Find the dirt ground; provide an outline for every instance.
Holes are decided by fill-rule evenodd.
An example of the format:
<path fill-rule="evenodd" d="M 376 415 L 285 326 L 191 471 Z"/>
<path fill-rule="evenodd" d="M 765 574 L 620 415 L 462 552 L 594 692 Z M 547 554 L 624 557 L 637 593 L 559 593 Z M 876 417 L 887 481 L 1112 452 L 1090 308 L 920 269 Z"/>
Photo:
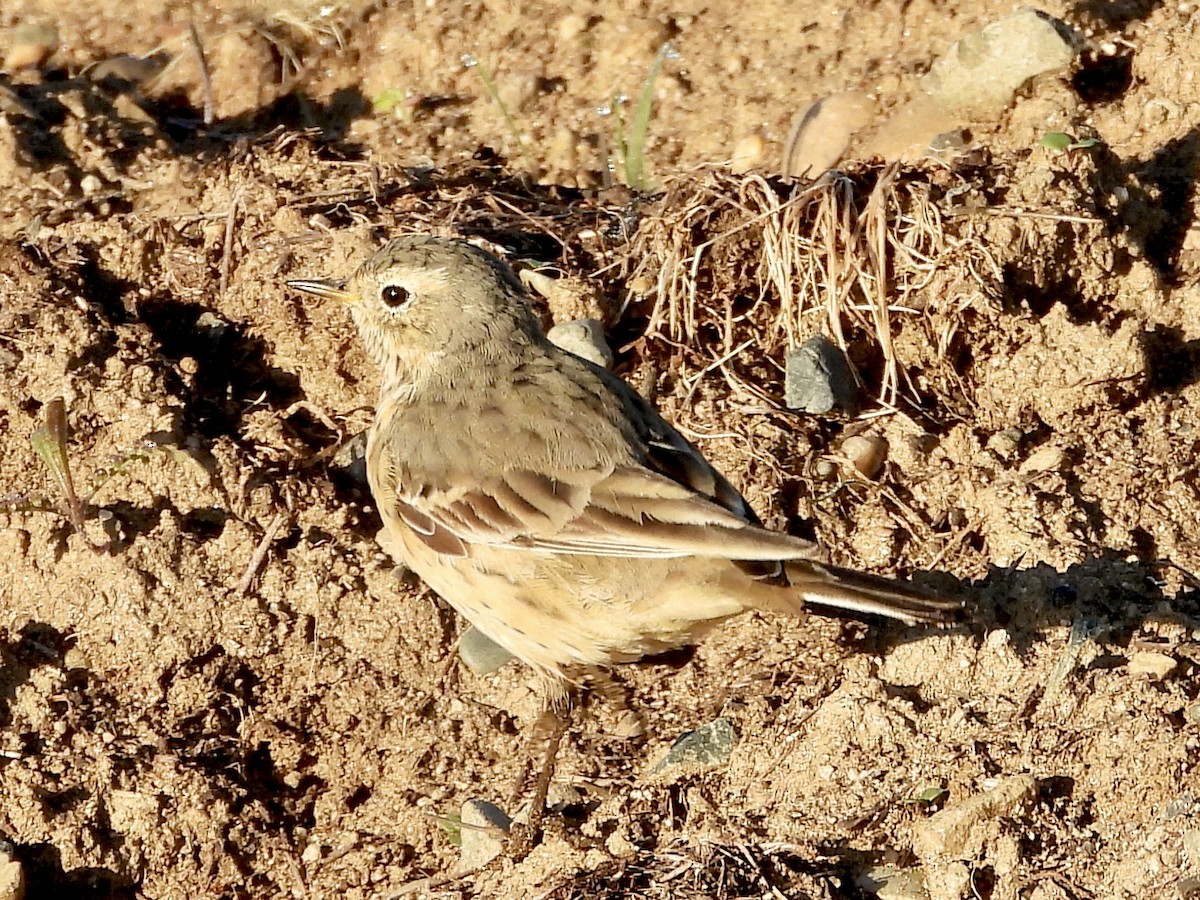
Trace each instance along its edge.
<path fill-rule="evenodd" d="M 0 26 L 0 552 L 0 851 L 0 891 L 19 863 L 27 897 L 868 897 L 882 868 L 902 873 L 879 896 L 906 897 L 900 879 L 921 876 L 929 896 L 1062 900 L 1200 896 L 1200 509 L 1200 232 L 1194 183 L 1200 149 L 1200 16 L 1193 2 L 1049 3 L 1082 41 L 1077 66 L 1026 85 L 1006 112 L 966 125 L 966 144 L 954 158 L 905 164 L 855 160 L 807 206 L 777 174 L 792 120 L 817 98 L 852 89 L 870 94 L 884 116 L 918 93 L 917 79 L 954 40 L 1013 10 L 997 2 L 512 2 L 75 3 L 5 0 Z M 964 625 L 949 631 L 749 616 L 725 625 L 684 661 L 623 669 L 649 735 L 621 740 L 603 702 L 577 711 L 558 763 L 547 830 L 529 856 L 459 878 L 462 803 L 484 798 L 515 814 L 529 796 L 536 694 L 521 665 L 478 676 L 457 661 L 462 622 L 379 551 L 370 496 L 336 448 L 368 425 L 378 383 L 343 312 L 285 289 L 285 279 L 344 274 L 387 234 L 416 229 L 481 238 L 523 269 L 539 263 L 592 287 L 592 300 L 549 304 L 547 316 L 602 315 L 622 374 L 653 399 L 740 487 L 770 525 L 821 539 L 838 563 L 915 580 L 968 599 Z M 784 408 L 783 353 L 812 333 L 841 331 L 871 399 L 854 419 L 800 415 Z M 647 141 L 648 192 L 638 196 L 609 165 L 656 54 L 667 40 Z M 63 514 L 64 496 L 32 444 L 56 397 L 64 397 L 83 534 Z M 678 736 L 724 716 L 739 738 L 724 766 L 651 771 Z M 821 210 L 877 222 L 890 243 L 845 249 L 867 274 L 834 276 L 820 248 L 851 233 Z M 887 440 L 884 470 L 868 480 L 846 466 L 843 440 L 857 433 Z M 763 249 L 782 247 L 818 268 L 780 269 Z M 1046 132 L 1065 132 L 1086 147 L 1043 147 Z"/>

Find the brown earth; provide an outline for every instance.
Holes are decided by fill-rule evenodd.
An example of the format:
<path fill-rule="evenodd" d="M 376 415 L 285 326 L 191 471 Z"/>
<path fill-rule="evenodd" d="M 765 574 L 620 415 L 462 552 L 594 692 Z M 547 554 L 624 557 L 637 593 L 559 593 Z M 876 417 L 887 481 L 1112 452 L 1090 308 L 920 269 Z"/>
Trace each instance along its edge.
<path fill-rule="evenodd" d="M 543 262 L 596 288 L 623 374 L 654 399 L 744 491 L 771 525 L 819 537 L 841 564 L 905 576 L 969 598 L 965 625 L 949 632 L 747 617 L 723 627 L 684 664 L 623 670 L 650 731 L 641 742 L 612 738 L 613 711 L 597 702 L 576 715 L 556 769 L 557 814 L 528 858 L 424 888 L 441 897 L 859 897 L 874 866 L 921 867 L 935 897 L 1054 898 L 1194 896 L 1200 881 L 1200 608 L 1194 571 L 1200 570 L 1200 236 L 1194 187 L 1200 117 L 1200 16 L 1190 1 L 1050 4 L 1086 41 L 1077 70 L 1036 80 L 996 122 L 970 122 L 970 147 L 956 159 L 886 168 L 880 161 L 847 164 L 841 210 L 853 220 L 887 186 L 889 251 L 863 279 L 838 298 L 834 315 L 875 401 L 853 421 L 802 416 L 783 409 L 782 351 L 832 324 L 820 283 L 805 283 L 824 226 L 772 173 L 794 117 L 815 98 L 853 88 L 895 110 L 915 94 L 917 77 L 953 40 L 1011 11 L 1001 3 L 526 4 L 173 4 L 8 0 L 0 19 L 0 442 L 0 745 L 0 834 L 24 869 L 27 897 L 389 897 L 456 872 L 461 804 L 478 796 L 515 812 L 528 794 L 536 697 L 523 667 L 474 676 L 454 653 L 463 625 L 379 552 L 370 497 L 332 450 L 368 424 L 377 383 L 343 313 L 285 290 L 285 278 L 344 273 L 387 233 L 427 229 L 485 239 L 521 267 Z M 613 185 L 614 95 L 627 122 L 655 53 L 669 39 L 676 50 L 657 79 L 647 158 L 657 200 Z M 85 503 L 83 536 L 59 513 L 64 499 L 30 443 L 56 396 L 68 408 L 70 463 Z M 726 767 L 649 774 L 679 734 L 722 716 L 740 736 Z M 888 464 L 870 481 L 843 465 L 842 440 L 863 432 L 888 440 Z M 779 284 L 763 256 L 785 218 L 784 238 L 806 264 Z M 756 171 L 736 177 L 721 166 L 746 138 L 762 142 Z M 1048 130 L 1099 142 L 1061 153 L 1039 145 Z M 515 124 L 509 126 L 465 54 L 480 62 Z M 126 58 L 154 54 L 167 66 L 152 77 Z M 887 286 L 886 307 L 871 307 L 863 285 Z M 699 305 L 682 305 L 694 277 Z"/>

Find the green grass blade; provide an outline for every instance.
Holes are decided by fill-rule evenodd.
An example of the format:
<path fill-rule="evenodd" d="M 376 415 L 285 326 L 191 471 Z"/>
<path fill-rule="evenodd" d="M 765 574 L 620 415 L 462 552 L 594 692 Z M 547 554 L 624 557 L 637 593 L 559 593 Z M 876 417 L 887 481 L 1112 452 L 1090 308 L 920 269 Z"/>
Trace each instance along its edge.
<path fill-rule="evenodd" d="M 643 83 L 629 131 L 628 141 L 624 155 L 626 182 L 634 191 L 643 192 L 647 186 L 645 172 L 645 148 L 653 102 L 655 84 L 664 61 L 678 57 L 673 47 L 669 42 L 663 44 L 656 54 L 650 70 Z"/>

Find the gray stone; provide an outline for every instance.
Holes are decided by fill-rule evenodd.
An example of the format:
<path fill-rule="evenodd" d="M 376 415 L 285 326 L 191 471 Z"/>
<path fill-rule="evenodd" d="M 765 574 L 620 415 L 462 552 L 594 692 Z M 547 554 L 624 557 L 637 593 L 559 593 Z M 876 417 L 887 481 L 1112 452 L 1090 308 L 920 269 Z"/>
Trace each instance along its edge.
<path fill-rule="evenodd" d="M 929 895 L 924 874 L 919 868 L 902 868 L 894 866 L 880 866 L 872 869 L 858 879 L 858 886 L 865 890 L 874 894 L 882 900 L 928 900 Z"/>
<path fill-rule="evenodd" d="M 785 400 L 789 409 L 800 409 L 813 414 L 824 414 L 837 409 L 852 415 L 857 407 L 858 384 L 851 365 L 843 352 L 823 335 L 815 335 L 800 347 L 786 353 Z"/>
<path fill-rule="evenodd" d="M 721 717 L 679 737 L 663 759 L 656 764 L 651 771 L 651 775 L 659 775 L 672 768 L 681 768 L 689 770 L 700 770 L 716 768 L 727 762 L 738 739 L 733 723 L 728 717 Z"/>
<path fill-rule="evenodd" d="M 343 443 L 334 455 L 330 463 L 333 468 L 341 469 L 355 481 L 364 486 L 368 484 L 366 468 L 366 451 L 368 432 L 363 431 Z"/>
<path fill-rule="evenodd" d="M 498 807 L 487 801 L 473 799 L 465 802 L 461 809 L 461 849 L 460 864 L 463 871 L 474 870 L 487 864 L 503 852 L 505 837 L 512 824 L 510 817 Z"/>
<path fill-rule="evenodd" d="M 1024 8 L 989 24 L 979 31 L 963 37 L 932 65 L 929 72 L 921 79 L 921 87 L 942 107 L 968 117 L 993 116 L 1011 105 L 1015 92 L 1036 75 L 1066 68 L 1074 60 L 1076 53 L 1069 26 L 1038 10 Z"/>
<path fill-rule="evenodd" d="M 493 641 L 473 626 L 469 626 L 458 642 L 458 652 L 461 660 L 470 670 L 480 675 L 486 675 L 498 670 L 514 658 L 513 654 Z"/>
<path fill-rule="evenodd" d="M 603 368 L 611 368 L 614 359 L 613 354 L 605 338 L 602 325 L 597 319 L 583 318 L 560 323 L 552 327 L 547 334 L 548 339 L 554 344 Z"/>
<path fill-rule="evenodd" d="M 205 311 L 198 316 L 194 327 L 208 339 L 215 342 L 221 339 L 229 327 L 229 323 L 223 320 L 210 311 Z"/>

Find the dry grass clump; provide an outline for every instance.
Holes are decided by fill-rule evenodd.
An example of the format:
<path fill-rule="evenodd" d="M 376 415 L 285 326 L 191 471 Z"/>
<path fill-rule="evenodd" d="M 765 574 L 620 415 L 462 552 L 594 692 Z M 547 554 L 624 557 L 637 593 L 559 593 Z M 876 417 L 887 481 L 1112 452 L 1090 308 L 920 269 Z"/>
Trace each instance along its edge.
<path fill-rule="evenodd" d="M 901 317 L 925 317 L 932 343 L 944 355 L 957 328 L 955 314 L 998 293 L 1002 273 L 966 219 L 948 229 L 940 200 L 961 184 L 945 169 L 891 167 L 863 166 L 846 174 L 832 172 L 813 182 L 791 183 L 758 175 L 736 176 L 716 168 L 678 176 L 668 183 L 660 211 L 641 223 L 630 258 L 629 284 L 644 286 L 651 303 L 647 333 L 696 348 L 709 343 L 715 359 L 726 357 L 751 335 L 759 354 L 772 355 L 822 330 L 843 347 L 859 336 L 877 344 L 884 361 L 879 387 L 880 401 L 892 405 L 901 391 L 904 367 L 917 361 L 901 359 L 893 342 Z"/>

